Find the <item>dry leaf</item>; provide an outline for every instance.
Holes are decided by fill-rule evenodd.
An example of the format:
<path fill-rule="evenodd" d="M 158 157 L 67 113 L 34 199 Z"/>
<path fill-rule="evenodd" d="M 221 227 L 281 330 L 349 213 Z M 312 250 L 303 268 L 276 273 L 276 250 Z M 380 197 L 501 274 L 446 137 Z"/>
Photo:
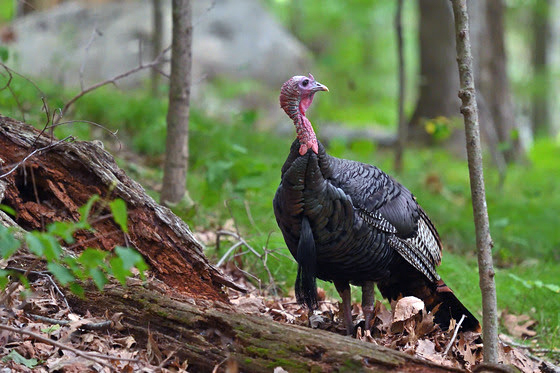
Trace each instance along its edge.
<path fill-rule="evenodd" d="M 264 303 L 261 297 L 258 297 L 252 294 L 248 294 L 247 296 L 241 297 L 234 299 L 230 300 L 232 304 L 236 306 L 236 310 L 241 312 L 248 313 L 260 313 L 264 312 L 266 308 Z"/>
<path fill-rule="evenodd" d="M 399 299 L 394 309 L 393 322 L 402 321 L 408 320 L 420 312 L 424 309 L 424 302 L 416 297 L 410 296 Z"/>
<path fill-rule="evenodd" d="M 531 319 L 528 315 L 518 315 L 508 314 L 507 311 L 503 311 L 501 317 L 502 315 L 502 322 L 504 326 L 508 331 L 511 335 L 517 338 L 528 337 L 533 337 L 537 334 L 534 330 L 528 329 L 536 325 L 536 321 Z"/>

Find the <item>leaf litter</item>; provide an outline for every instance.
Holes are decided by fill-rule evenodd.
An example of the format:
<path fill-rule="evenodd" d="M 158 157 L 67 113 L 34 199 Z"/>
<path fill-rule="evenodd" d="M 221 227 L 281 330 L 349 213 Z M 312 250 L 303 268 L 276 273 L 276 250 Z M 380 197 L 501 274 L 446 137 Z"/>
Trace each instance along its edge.
<path fill-rule="evenodd" d="M 362 310 L 360 303 L 353 303 L 353 324 L 358 325 L 356 336 L 359 340 L 402 351 L 444 366 L 464 369 L 470 372 L 483 362 L 483 346 L 481 333 L 455 331 L 459 326 L 457 321 L 453 320 L 446 331 L 442 330 L 434 321 L 434 315 L 426 311 L 423 301 L 414 297 L 404 297 L 387 306 L 384 302 L 376 301 L 373 320 L 370 330 L 364 331 Z M 319 287 L 318 292 L 319 305 L 317 310 L 310 312 L 304 307 L 298 304 L 294 296 L 284 297 L 273 297 L 263 293 L 248 280 L 238 273 L 231 273 L 236 271 L 234 267 L 226 264 L 221 268 L 248 289 L 250 293 L 244 294 L 228 289 L 231 302 L 237 305 L 243 305 L 244 312 L 259 313 L 276 321 L 325 330 L 345 335 L 346 330 L 342 323 L 341 303 L 335 300 L 326 299 L 325 291 Z M 560 372 L 560 368 L 543 359 L 543 353 L 538 356 L 529 353 L 505 335 L 501 335 L 499 350 L 500 363 L 514 366 L 522 372 Z M 514 337 L 535 337 L 536 333 L 531 328 L 537 323 L 526 315 L 511 315 L 504 311 L 501 320 L 506 329 Z M 449 346 L 449 352 L 444 353 Z"/>
<path fill-rule="evenodd" d="M 119 372 L 188 372 L 188 362 L 179 360 L 173 356 L 174 351 L 161 351 L 155 338 L 149 334 L 147 348 L 140 348 L 133 336 L 125 333 L 120 321 L 123 315 L 106 313 L 103 317 L 95 317 L 89 314 L 79 315 L 70 312 L 59 294 L 53 290 L 51 283 L 44 276 L 38 276 L 30 282 L 30 289 L 19 286 L 6 303 L 0 306 L 0 323 L 4 325 L 26 330 L 45 339 L 41 341 L 31 336 L 0 329 L 0 366 L 8 368 L 13 372 Z M 458 324 L 453 321 L 446 332 L 433 323 L 433 314 L 426 312 L 422 301 L 413 297 L 405 297 L 390 305 L 377 301 L 375 305 L 374 319 L 369 330 L 365 330 L 363 323 L 359 324 L 363 316 L 360 304 L 353 304 L 353 320 L 358 326 L 355 337 L 366 342 L 402 351 L 444 366 L 460 368 L 470 371 L 482 362 L 482 340 L 480 334 L 469 332 L 458 332 L 456 339 L 451 339 Z M 297 304 L 294 296 L 283 297 L 273 296 L 252 283 L 244 272 L 231 262 L 225 262 L 222 269 L 239 283 L 249 290 L 246 295 L 227 288 L 230 300 L 237 312 L 257 314 L 272 320 L 345 334 L 339 301 L 327 299 L 325 290 L 319 289 L 319 308 L 311 312 Z M 500 356 L 501 362 L 517 367 L 521 372 L 558 372 L 558 368 L 536 356 L 530 354 L 509 336 L 501 335 Z M 530 338 L 534 336 L 532 328 L 536 323 L 525 315 L 514 315 L 504 312 L 500 318 L 510 336 Z M 89 330 L 87 325 L 99 325 L 108 320 L 112 322 L 109 329 Z M 221 368 L 237 371 L 232 362 L 224 362 Z M 65 320 L 64 324 L 52 324 L 52 319 Z M 68 348 L 63 348 L 48 341 L 58 342 Z M 99 356 L 109 356 L 113 359 L 103 359 Z M 444 353 L 451 342 L 449 353 Z M 281 372 L 282 367 L 276 367 L 275 371 Z M 306 346 L 311 352 L 315 346 Z M 218 333 L 214 329 L 207 333 Z"/>

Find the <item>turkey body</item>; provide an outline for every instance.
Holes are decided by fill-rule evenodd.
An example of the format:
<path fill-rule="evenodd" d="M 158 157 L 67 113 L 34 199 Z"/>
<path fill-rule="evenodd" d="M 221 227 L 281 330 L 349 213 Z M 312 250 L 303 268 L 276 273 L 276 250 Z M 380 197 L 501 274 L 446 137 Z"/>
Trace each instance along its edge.
<path fill-rule="evenodd" d="M 310 151 L 300 155 L 300 142 L 296 139 L 292 145 L 287 159 L 282 169 L 281 182 L 273 201 L 275 216 L 289 250 L 299 263 L 296 284 L 296 294 L 300 303 L 305 303 L 312 309 L 316 303 L 316 289 L 315 278 L 334 282 L 340 293 L 351 284 L 362 286 L 376 282 L 383 296 L 390 299 L 411 295 L 423 299 L 429 311 L 439 306 L 434 320 L 446 328 L 451 318 L 458 320 L 465 314 L 464 330 L 478 330 L 478 321 L 461 303 L 440 278 L 435 269 L 440 264 L 442 247 L 437 231 L 410 191 L 375 166 L 329 156 L 319 141 L 317 153 Z M 373 302 L 373 289 L 371 289 L 371 302 Z"/>

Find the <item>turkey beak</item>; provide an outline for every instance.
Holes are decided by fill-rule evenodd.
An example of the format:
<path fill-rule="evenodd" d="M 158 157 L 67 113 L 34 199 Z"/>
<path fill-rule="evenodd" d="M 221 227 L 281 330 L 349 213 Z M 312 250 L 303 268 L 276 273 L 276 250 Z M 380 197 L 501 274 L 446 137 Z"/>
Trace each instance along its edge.
<path fill-rule="evenodd" d="M 315 81 L 314 83 L 314 87 L 312 88 L 313 92 L 324 91 L 329 91 L 328 87 L 320 83 Z"/>

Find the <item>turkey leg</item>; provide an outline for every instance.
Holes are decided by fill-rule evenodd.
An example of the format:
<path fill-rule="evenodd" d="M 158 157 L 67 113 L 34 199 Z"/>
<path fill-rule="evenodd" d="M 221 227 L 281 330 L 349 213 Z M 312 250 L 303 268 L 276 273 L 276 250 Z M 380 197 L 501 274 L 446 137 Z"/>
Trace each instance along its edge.
<path fill-rule="evenodd" d="M 348 281 L 334 281 L 334 284 L 339 294 L 342 299 L 342 305 L 343 309 L 344 323 L 346 327 L 347 331 L 347 335 L 352 335 L 354 327 L 352 319 L 351 294 L 351 290 Z"/>
<path fill-rule="evenodd" d="M 374 303 L 375 299 L 374 288 L 374 281 L 365 281 L 362 287 L 362 309 L 364 316 L 365 321 L 364 326 L 364 331 L 370 330 L 370 324 L 373 317 L 374 311 Z"/>

